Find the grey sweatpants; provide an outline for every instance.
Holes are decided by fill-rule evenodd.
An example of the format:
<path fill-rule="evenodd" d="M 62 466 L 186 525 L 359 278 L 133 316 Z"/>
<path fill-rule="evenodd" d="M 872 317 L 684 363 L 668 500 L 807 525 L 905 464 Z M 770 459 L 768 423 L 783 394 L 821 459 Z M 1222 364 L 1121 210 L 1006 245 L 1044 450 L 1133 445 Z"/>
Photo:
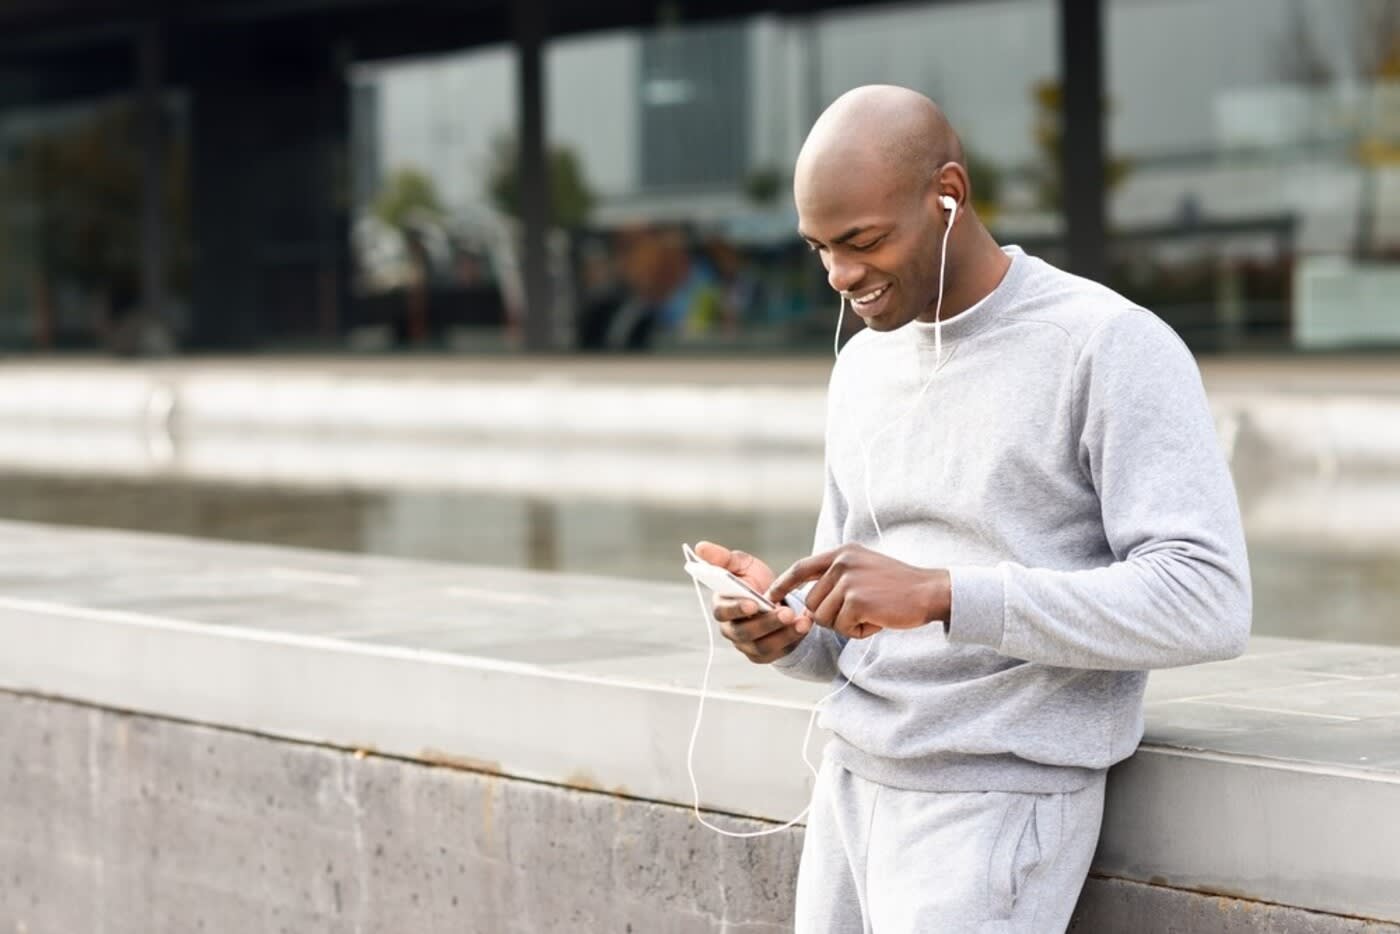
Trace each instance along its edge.
<path fill-rule="evenodd" d="M 894 789 L 869 782 L 828 761 L 822 765 L 809 815 L 797 886 L 795 925 L 796 934 L 970 934 L 974 932 L 1049 934 L 1065 930 L 1087 874 L 1100 831 L 1104 796 L 1104 773 L 1082 790 L 1058 794 L 927 792 Z"/>

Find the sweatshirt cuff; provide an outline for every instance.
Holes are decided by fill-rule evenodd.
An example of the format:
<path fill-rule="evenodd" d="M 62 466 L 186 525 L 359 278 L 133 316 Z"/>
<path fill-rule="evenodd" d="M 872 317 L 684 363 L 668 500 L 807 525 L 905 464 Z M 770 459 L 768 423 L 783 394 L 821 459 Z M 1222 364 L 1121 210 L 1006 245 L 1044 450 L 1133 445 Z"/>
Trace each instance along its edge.
<path fill-rule="evenodd" d="M 821 641 L 820 628 L 815 626 L 796 644 L 791 652 L 775 660 L 770 664 L 774 668 L 782 670 L 795 668 L 802 664 L 811 653 L 815 645 Z"/>
<path fill-rule="evenodd" d="M 952 602 L 947 638 L 954 643 L 983 645 L 999 650 L 1005 636 L 1005 585 L 1002 570 L 997 567 L 964 567 L 950 570 Z"/>

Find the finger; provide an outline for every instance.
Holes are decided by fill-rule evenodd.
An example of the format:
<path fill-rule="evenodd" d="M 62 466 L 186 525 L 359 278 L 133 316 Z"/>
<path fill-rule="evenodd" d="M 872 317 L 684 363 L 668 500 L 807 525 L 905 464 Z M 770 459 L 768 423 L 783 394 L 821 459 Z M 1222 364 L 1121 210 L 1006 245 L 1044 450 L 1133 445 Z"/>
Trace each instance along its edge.
<path fill-rule="evenodd" d="M 822 574 L 805 594 L 804 598 L 806 605 L 810 608 L 815 608 L 821 605 L 843 579 L 843 573 L 840 567 L 833 565 Z M 823 620 L 830 621 L 833 617 L 821 616 Z"/>
<path fill-rule="evenodd" d="M 772 662 L 789 653 L 792 649 L 803 637 L 794 633 L 790 628 L 783 628 L 753 642 L 743 643 L 735 643 L 735 647 L 751 661 L 764 664 Z"/>
<path fill-rule="evenodd" d="M 735 549 L 731 550 L 726 567 L 731 573 L 742 578 L 746 575 L 755 560 L 754 556 L 744 551 Z"/>
<path fill-rule="evenodd" d="M 761 609 L 755 601 L 728 597 L 716 597 L 714 601 L 713 614 L 715 619 L 720 622 L 743 619 L 754 616 L 759 613 Z"/>
<path fill-rule="evenodd" d="M 839 551 L 836 549 L 799 560 L 777 577 L 769 588 L 767 596 L 773 603 L 780 603 L 789 592 L 801 584 L 819 577 L 829 568 Z M 808 600 L 808 607 L 812 605 Z"/>
<path fill-rule="evenodd" d="M 861 632 L 868 623 L 861 618 L 860 611 L 855 600 L 845 599 L 833 622 L 833 627 L 839 634 L 848 638 L 861 638 Z"/>
<path fill-rule="evenodd" d="M 696 555 L 707 562 L 724 568 L 737 576 L 742 577 L 749 569 L 755 561 L 754 556 L 742 550 L 729 548 L 709 541 L 699 541 L 694 548 Z"/>
<path fill-rule="evenodd" d="M 785 654 L 787 649 L 801 640 L 802 636 L 794 633 L 790 628 L 785 627 L 781 630 L 774 632 L 757 640 L 754 644 L 756 657 L 765 662 L 770 662 Z"/>
<path fill-rule="evenodd" d="M 805 611 L 801 613 L 796 612 L 785 604 L 781 604 L 773 612 L 784 625 L 791 627 L 802 625 L 805 619 L 809 625 L 810 629 L 810 612 Z M 808 631 L 804 627 L 803 632 Z"/>
<path fill-rule="evenodd" d="M 811 611 L 815 624 L 828 628 L 833 628 L 842 611 L 844 603 L 845 585 L 839 580 L 830 590 L 826 597 Z"/>
<path fill-rule="evenodd" d="M 788 631 L 790 628 L 777 619 L 776 614 L 765 614 L 754 618 L 735 622 L 722 622 L 719 627 L 721 633 L 733 643 L 753 643 L 778 631 Z"/>
<path fill-rule="evenodd" d="M 708 563 L 723 567 L 727 565 L 730 559 L 730 548 L 708 541 L 698 541 L 693 550 L 697 556 Z"/>

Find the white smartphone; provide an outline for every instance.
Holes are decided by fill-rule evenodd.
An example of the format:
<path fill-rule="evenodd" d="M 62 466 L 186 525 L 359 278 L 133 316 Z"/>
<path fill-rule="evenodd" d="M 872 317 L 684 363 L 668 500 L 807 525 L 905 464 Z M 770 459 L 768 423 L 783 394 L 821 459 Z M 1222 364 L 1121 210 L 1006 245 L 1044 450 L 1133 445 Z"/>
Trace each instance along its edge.
<path fill-rule="evenodd" d="M 763 611 L 771 611 L 776 608 L 772 601 L 726 569 L 710 563 L 699 557 L 688 544 L 682 544 L 685 560 L 684 569 L 693 578 L 717 594 L 728 597 L 753 600 Z M 798 593 L 789 593 L 783 602 L 798 613 L 806 613 L 806 607 Z"/>

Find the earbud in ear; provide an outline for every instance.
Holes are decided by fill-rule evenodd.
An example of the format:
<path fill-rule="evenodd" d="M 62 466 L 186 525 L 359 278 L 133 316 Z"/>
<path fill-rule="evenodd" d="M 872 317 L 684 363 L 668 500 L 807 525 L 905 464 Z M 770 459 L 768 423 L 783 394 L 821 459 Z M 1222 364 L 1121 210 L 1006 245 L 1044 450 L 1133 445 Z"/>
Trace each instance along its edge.
<path fill-rule="evenodd" d="M 958 209 L 957 201 L 950 195 L 943 195 L 939 197 L 939 203 L 950 215 L 950 224 Z"/>

